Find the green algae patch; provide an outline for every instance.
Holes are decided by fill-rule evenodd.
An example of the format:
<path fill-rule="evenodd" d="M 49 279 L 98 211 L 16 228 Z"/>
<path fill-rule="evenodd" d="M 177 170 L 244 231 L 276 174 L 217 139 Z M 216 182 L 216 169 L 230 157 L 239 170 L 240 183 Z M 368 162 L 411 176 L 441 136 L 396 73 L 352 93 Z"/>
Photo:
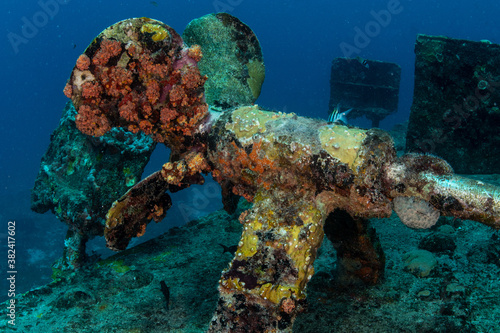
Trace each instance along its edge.
<path fill-rule="evenodd" d="M 101 261 L 96 264 L 98 268 L 108 267 L 112 269 L 114 271 L 119 274 L 123 274 L 131 270 L 130 266 L 125 265 L 123 260 L 112 260 L 114 261 L 108 260 L 105 260 Z"/>
<path fill-rule="evenodd" d="M 162 262 L 167 260 L 173 253 L 172 251 L 165 251 L 167 252 L 163 252 L 156 256 L 151 258 L 152 261 L 158 262 Z"/>
<path fill-rule="evenodd" d="M 255 99 L 257 99 L 261 92 L 262 85 L 264 81 L 265 77 L 265 68 L 264 63 L 256 60 L 252 60 L 247 63 L 249 78 L 246 80 L 249 86 Z"/>

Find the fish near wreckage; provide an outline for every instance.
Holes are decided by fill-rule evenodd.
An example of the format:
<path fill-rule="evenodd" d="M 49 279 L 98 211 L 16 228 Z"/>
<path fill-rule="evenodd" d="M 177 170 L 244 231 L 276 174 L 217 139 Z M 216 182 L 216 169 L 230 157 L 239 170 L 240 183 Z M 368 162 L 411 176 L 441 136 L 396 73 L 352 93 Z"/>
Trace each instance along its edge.
<path fill-rule="evenodd" d="M 219 284 L 219 301 L 209 328 L 209 332 L 231 332 L 244 330 L 251 332 L 290 332 L 296 315 L 304 308 L 306 287 L 314 272 L 313 264 L 324 235 L 324 223 L 333 211 L 342 211 L 356 219 L 391 216 L 395 198 L 415 198 L 429 207 L 429 216 L 435 210 L 444 215 L 479 221 L 495 228 L 500 228 L 500 188 L 454 175 L 451 168 L 445 161 L 431 156 L 411 154 L 398 158 L 391 137 L 380 129 L 364 130 L 281 112 L 270 112 L 255 106 L 243 106 L 222 112 L 209 112 L 200 95 L 204 80 L 196 70 L 197 50 L 184 46 L 174 31 L 160 23 L 142 18 L 118 26 L 109 38 L 115 41 L 125 38 L 127 43 L 108 42 L 103 46 L 93 46 L 86 56 L 98 59 L 95 65 L 87 65 L 87 71 L 99 66 L 120 66 L 126 70 L 110 70 L 124 73 L 125 85 L 114 87 L 129 95 L 130 101 L 146 104 L 148 114 L 128 100 L 115 101 L 107 94 L 97 98 L 91 94 L 101 92 L 99 77 L 93 75 L 93 81 L 83 87 L 75 71 L 65 91 L 82 114 L 78 125 L 89 134 L 100 135 L 112 127 L 127 126 L 132 130 L 143 130 L 172 149 L 170 160 L 161 170 L 137 184 L 119 200 L 110 211 L 106 225 L 107 245 L 116 250 L 125 249 L 130 238 L 142 234 L 149 217 L 162 217 L 168 205 L 157 205 L 166 190 L 179 189 L 202 182 L 201 173 L 210 173 L 221 185 L 227 201 L 231 195 L 242 196 L 254 205 L 238 217 L 244 228 L 234 258 L 222 274 Z M 173 66 L 158 67 L 157 60 L 150 62 L 152 54 L 173 55 Z M 126 46 L 139 45 L 124 56 Z M 161 79 L 156 84 L 146 79 L 152 77 Z M 119 34 L 120 29 L 128 30 L 127 34 Z M 134 87 L 146 87 L 134 93 Z M 137 54 L 138 50 L 145 53 L 144 58 Z M 160 215 L 154 206 L 163 208 Z M 182 90 L 186 94 L 171 93 Z"/>
<path fill-rule="evenodd" d="M 393 199 L 399 197 L 415 197 L 430 204 L 442 214 L 480 221 L 496 228 L 500 227 L 500 201 L 498 188 L 481 185 L 475 181 L 455 176 L 447 163 L 432 156 L 408 155 L 398 159 L 390 135 L 378 129 L 362 130 L 288 114 L 263 111 L 254 106 L 240 108 L 222 115 L 210 131 L 208 156 L 213 168 L 212 174 L 217 181 L 230 181 L 233 192 L 253 202 L 254 206 L 239 217 L 245 227 L 234 260 L 223 273 L 219 288 L 221 296 L 211 330 L 213 332 L 225 331 L 227 319 L 235 325 L 229 331 L 237 329 L 242 321 L 255 332 L 291 326 L 296 313 L 301 309 L 305 296 L 305 286 L 314 273 L 313 262 L 323 237 L 323 225 L 328 216 L 338 208 L 357 218 L 390 217 L 393 207 Z M 243 304 L 245 311 L 254 310 L 250 315 L 235 310 L 236 304 Z"/>
<path fill-rule="evenodd" d="M 496 187 L 454 175 L 446 162 L 436 157 L 423 155 L 408 155 L 397 158 L 390 135 L 379 129 L 364 130 L 328 123 L 291 114 L 261 110 L 256 106 L 248 106 L 225 112 L 214 118 L 208 137 L 206 156 L 215 179 L 233 193 L 253 202 L 253 207 L 241 214 L 240 221 L 245 227 L 234 258 L 222 275 L 219 286 L 220 300 L 212 322 L 211 333 L 235 330 L 240 326 L 252 327 L 252 331 L 264 331 L 277 327 L 291 327 L 296 314 L 302 309 L 305 299 L 305 287 L 314 273 L 313 262 L 324 235 L 323 226 L 326 219 L 334 210 L 339 209 L 356 218 L 388 217 L 392 214 L 394 198 L 412 197 L 423 201 L 443 215 L 475 220 L 496 228 L 500 227 L 500 190 Z M 240 304 L 242 311 L 237 311 L 234 304 Z"/>

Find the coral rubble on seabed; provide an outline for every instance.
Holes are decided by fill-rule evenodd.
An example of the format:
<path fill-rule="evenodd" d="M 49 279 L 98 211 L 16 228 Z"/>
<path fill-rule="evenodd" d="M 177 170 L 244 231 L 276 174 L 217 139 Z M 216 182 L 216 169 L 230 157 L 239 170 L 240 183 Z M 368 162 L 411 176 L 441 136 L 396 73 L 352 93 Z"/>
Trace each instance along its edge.
<path fill-rule="evenodd" d="M 407 228 L 395 216 L 389 219 L 370 220 L 377 230 L 385 252 L 387 264 L 385 278 L 379 285 L 367 288 L 344 287 L 333 282 L 335 262 L 335 253 L 330 242 L 325 240 L 315 263 L 315 274 L 308 286 L 308 310 L 297 317 L 293 331 L 304 333 L 348 332 L 375 333 L 398 332 L 495 332 L 500 314 L 500 293 L 499 242 L 490 228 L 473 222 L 442 218 L 432 230 L 417 231 Z M 169 232 L 143 244 L 125 251 L 97 264 L 91 269 L 29 292 L 17 298 L 16 330 L 20 332 L 143 332 L 154 333 L 158 332 L 199 333 L 207 330 L 217 299 L 217 282 L 231 255 L 223 252 L 219 244 L 232 245 L 238 243 L 242 225 L 222 210 Z M 420 278 L 404 270 L 402 256 L 418 247 L 421 238 L 440 232 L 451 232 L 457 247 L 452 254 L 433 253 L 439 263 L 428 277 Z M 159 285 L 163 279 L 169 287 L 171 295 L 168 311 Z M 6 306 L 2 306 L 0 314 L 6 316 Z M 6 320 L 0 323 L 0 329 L 6 327 Z"/>

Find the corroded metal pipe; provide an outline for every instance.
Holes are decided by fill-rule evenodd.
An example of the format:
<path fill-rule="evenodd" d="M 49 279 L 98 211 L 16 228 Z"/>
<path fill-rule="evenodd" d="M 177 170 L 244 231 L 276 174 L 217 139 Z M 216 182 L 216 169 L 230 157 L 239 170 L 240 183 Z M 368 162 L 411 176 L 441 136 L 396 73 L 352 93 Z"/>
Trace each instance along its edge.
<path fill-rule="evenodd" d="M 478 221 L 496 229 L 500 229 L 500 189 L 496 186 L 468 178 L 456 175 L 437 176 L 431 173 L 422 173 L 421 178 L 433 188 L 429 192 L 429 202 L 438 209 L 444 215 L 452 216 L 463 219 Z"/>
<path fill-rule="evenodd" d="M 245 328 L 258 332 L 290 332 L 296 313 L 301 311 L 305 296 L 305 287 L 313 273 L 312 265 L 323 236 L 323 225 L 327 216 L 336 209 L 344 210 L 353 217 L 390 217 L 393 207 L 393 199 L 397 197 L 413 197 L 425 200 L 431 206 L 446 215 L 472 219 L 497 227 L 500 216 L 498 208 L 500 203 L 498 188 L 453 175 L 451 167 L 438 157 L 411 154 L 397 159 L 392 140 L 388 134 L 378 129 L 364 130 L 278 112 L 268 112 L 252 106 L 225 112 L 215 121 L 209 134 L 208 159 L 212 166 L 214 178 L 233 192 L 254 202 L 254 207 L 240 216 L 244 231 L 234 259 L 222 275 L 219 288 L 220 299 L 210 332 L 230 332 Z"/>

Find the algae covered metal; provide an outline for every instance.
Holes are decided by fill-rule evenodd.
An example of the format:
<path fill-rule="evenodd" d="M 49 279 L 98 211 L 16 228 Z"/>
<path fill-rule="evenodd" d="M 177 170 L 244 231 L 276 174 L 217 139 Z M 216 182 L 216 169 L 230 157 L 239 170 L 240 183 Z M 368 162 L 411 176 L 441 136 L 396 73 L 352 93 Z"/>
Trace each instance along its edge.
<path fill-rule="evenodd" d="M 199 45 L 203 52 L 203 57 L 198 64 L 201 73 L 209 77 L 205 83 L 205 91 L 206 101 L 209 105 L 222 108 L 234 107 L 240 105 L 248 105 L 254 103 L 260 94 L 265 75 L 265 69 L 261 47 L 255 34 L 248 26 L 232 15 L 225 13 L 209 14 L 191 21 L 183 32 L 183 40 L 190 45 Z"/>
<path fill-rule="evenodd" d="M 413 102 L 411 110 L 406 143 L 408 152 L 428 153 L 440 156 L 447 160 L 458 174 L 500 174 L 500 138 L 498 129 L 500 122 L 500 45 L 485 40 L 480 42 L 437 36 L 431 36 L 419 34 L 415 44 L 415 85 Z"/>
<path fill-rule="evenodd" d="M 307 284 L 314 273 L 313 263 L 323 239 L 325 222 L 337 224 L 340 218 L 331 218 L 332 214 L 346 214 L 358 227 L 359 233 L 367 232 L 363 218 L 391 216 L 397 198 L 403 198 L 401 205 L 416 205 L 407 198 L 417 198 L 420 207 L 410 211 L 421 215 L 422 227 L 427 226 L 439 214 L 475 220 L 498 229 L 500 225 L 500 188 L 457 176 L 444 160 L 431 156 L 411 154 L 398 158 L 391 138 L 386 132 L 376 129 L 365 130 L 285 113 L 265 110 L 255 105 L 241 105 L 222 112 L 210 111 L 203 94 L 205 80 L 197 67 L 202 51 L 194 45 L 187 47 L 172 29 L 160 22 L 141 18 L 122 21 L 110 27 L 93 42 L 85 54 L 90 59 L 85 70 L 91 72 L 86 87 L 78 81 L 78 62 L 65 91 L 78 109 L 77 124 L 82 131 L 98 136 L 115 127 L 125 126 L 134 131 L 140 130 L 151 135 L 155 141 L 165 143 L 173 152 L 161 170 L 137 184 L 114 203 L 108 214 L 105 233 L 109 247 L 117 250 L 124 249 L 132 237 L 143 235 L 150 219 L 161 220 L 170 204 L 166 191 L 177 191 L 190 185 L 203 183 L 202 174 L 210 173 L 221 185 L 227 208 L 236 196 L 241 196 L 254 205 L 239 216 L 243 231 L 233 259 L 222 273 L 219 283 L 219 300 L 209 327 L 209 332 L 290 332 L 297 314 L 305 309 Z M 364 259 L 359 270 L 351 273 L 370 283 L 376 283 L 383 272 L 383 258 L 374 240 L 363 248 Z M 126 74 L 109 82 L 106 73 L 117 72 Z M 348 241 L 361 242 L 362 237 L 351 237 Z M 407 216 L 406 221 L 416 221 Z"/>
<path fill-rule="evenodd" d="M 99 138 L 88 136 L 78 130 L 75 123 L 76 111 L 71 102 L 68 102 L 63 112 L 59 125 L 52 134 L 50 144 L 42 159 L 40 169 L 31 196 L 31 209 L 39 213 L 44 213 L 49 210 L 53 212 L 57 218 L 68 225 L 69 229 L 65 239 L 63 256 L 53 267 L 58 271 L 78 269 L 86 263 L 85 249 L 87 241 L 97 236 L 102 236 L 107 212 L 113 202 L 119 198 L 123 193 L 140 181 L 142 173 L 156 145 L 154 141 L 142 132 L 134 134 L 122 128 L 115 128 Z"/>

